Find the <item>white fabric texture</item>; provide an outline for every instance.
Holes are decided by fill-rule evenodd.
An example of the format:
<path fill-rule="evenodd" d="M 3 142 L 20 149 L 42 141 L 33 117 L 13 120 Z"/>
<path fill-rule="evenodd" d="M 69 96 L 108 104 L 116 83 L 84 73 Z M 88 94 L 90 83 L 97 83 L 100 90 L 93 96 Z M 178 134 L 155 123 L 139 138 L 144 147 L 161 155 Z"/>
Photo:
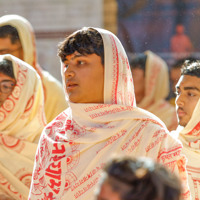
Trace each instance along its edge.
<path fill-rule="evenodd" d="M 161 119 L 165 124 L 170 131 L 172 130 L 176 130 L 177 126 L 178 126 L 176 114 L 175 107 L 171 105 L 168 101 L 165 100 L 169 94 L 169 77 L 168 68 L 166 62 L 158 56 L 152 52 L 150 51 L 146 51 L 145 53 L 147 56 L 146 64 L 145 69 L 145 95 L 141 102 L 137 105 L 139 107 L 149 111 Z"/>
<path fill-rule="evenodd" d="M 184 127 L 179 126 L 177 130 L 177 133 L 179 133 L 179 138 L 183 144 L 183 153 L 187 156 L 188 160 L 187 166 L 188 176 L 189 186 L 191 191 L 192 199 L 195 200 L 200 200 L 200 120 L 199 116 L 200 112 L 200 100 L 199 100 L 195 108 L 191 118 L 187 125 L 183 128 Z"/>
<path fill-rule="evenodd" d="M 87 104 L 73 103 L 69 102 L 69 108 L 63 112 L 53 121 L 46 127 L 41 136 L 37 152 L 29 199 L 33 200 L 37 200 L 46 198 L 59 200 L 70 199 L 87 199 L 89 200 L 94 199 L 94 188 L 100 176 L 101 170 L 107 160 L 111 158 L 113 154 L 130 155 L 134 157 L 145 156 L 162 163 L 170 168 L 174 172 L 180 175 L 183 181 L 184 188 L 183 195 L 183 199 L 189 199 L 189 193 L 185 168 L 185 158 L 181 153 L 182 148 L 181 144 L 170 136 L 164 124 L 154 115 L 141 109 L 136 107 L 135 100 L 133 82 L 131 72 L 126 54 L 118 38 L 110 32 L 102 29 L 96 29 L 101 35 L 103 39 L 105 60 L 104 69 L 104 104 Z"/>
<path fill-rule="evenodd" d="M 0 56 L 0 60 L 5 59 L 12 61 L 16 83 L 14 89 L 0 108 L 0 179 L 0 190 L 1 198 L 3 198 L 3 193 L 11 199 L 20 200 L 24 200 L 28 198 L 29 190 L 37 145 L 39 138 L 46 123 L 44 112 L 44 100 L 42 84 L 39 76 L 31 66 L 17 58 L 8 54 Z"/>

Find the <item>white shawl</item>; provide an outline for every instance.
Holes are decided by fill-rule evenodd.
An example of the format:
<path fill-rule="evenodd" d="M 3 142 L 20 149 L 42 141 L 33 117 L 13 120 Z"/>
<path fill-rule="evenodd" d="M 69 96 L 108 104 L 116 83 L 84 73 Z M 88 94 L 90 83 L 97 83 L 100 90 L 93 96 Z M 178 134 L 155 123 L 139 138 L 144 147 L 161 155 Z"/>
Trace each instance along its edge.
<path fill-rule="evenodd" d="M 26 63 L 13 56 L 6 54 L 8 55 L 0 56 L 0 61 L 4 58 L 12 61 L 16 81 L 16 85 L 10 96 L 8 97 L 0 108 L 0 179 L 0 199 L 9 196 L 9 199 L 21 200 L 25 200 L 28 196 L 32 173 L 36 149 L 37 149 L 37 143 L 43 129 L 46 124 L 46 120 L 44 114 L 44 105 L 43 90 L 40 77 L 33 68 Z"/>
<path fill-rule="evenodd" d="M 158 56 L 152 52 L 150 51 L 146 51 L 145 53 L 147 56 L 146 64 L 145 69 L 145 95 L 141 102 L 137 105 L 139 107 L 147 110 L 155 115 L 161 119 L 165 124 L 170 131 L 176 129 L 178 125 L 175 107 L 171 105 L 168 101 L 165 100 L 167 97 L 169 93 L 169 77 L 168 68 L 166 62 Z"/>
<path fill-rule="evenodd" d="M 55 118 L 58 114 L 68 107 L 68 105 L 65 99 L 64 91 L 62 86 L 60 82 L 54 78 L 51 74 L 46 71 L 42 70 L 37 61 L 37 55 L 35 39 L 33 28 L 29 22 L 24 18 L 18 15 L 5 15 L 1 17 L 0 18 L 0 26 L 9 25 L 10 25 L 16 28 L 18 32 L 22 46 L 23 50 L 23 56 L 24 56 L 23 60 L 30 65 L 37 71 L 40 76 L 42 80 L 44 93 L 45 97 L 45 111 L 47 122 L 49 122 Z M 57 67 L 59 71 L 61 69 L 57 66 L 54 66 Z"/>
<path fill-rule="evenodd" d="M 143 110 L 136 107 L 135 102 L 134 90 L 132 77 L 126 53 L 117 37 L 108 31 L 101 29 L 96 29 L 101 35 L 103 39 L 105 60 L 104 71 L 104 100 L 105 104 L 81 104 L 69 102 L 70 107 L 60 115 L 45 128 L 41 137 L 37 153 L 31 189 L 29 196 L 30 200 L 38 200 L 47 197 L 58 200 L 71 199 L 86 199 L 90 200 L 93 199 L 95 185 L 98 181 L 102 168 L 107 160 L 114 154 L 131 155 L 134 157 L 147 156 L 168 166 L 172 171 L 176 171 L 183 180 L 184 190 L 183 195 L 185 200 L 189 198 L 189 192 L 187 186 L 187 180 L 185 168 L 185 158 L 181 155 L 182 146 L 168 134 L 164 124 L 155 116 Z"/>
<path fill-rule="evenodd" d="M 194 110 L 191 118 L 186 127 L 178 127 L 177 132 L 181 132 L 179 134 L 179 139 L 182 141 L 183 145 L 183 153 L 187 156 L 188 160 L 187 167 L 188 175 L 188 179 L 192 197 L 193 200 L 200 200 L 200 100 L 199 100 Z"/>

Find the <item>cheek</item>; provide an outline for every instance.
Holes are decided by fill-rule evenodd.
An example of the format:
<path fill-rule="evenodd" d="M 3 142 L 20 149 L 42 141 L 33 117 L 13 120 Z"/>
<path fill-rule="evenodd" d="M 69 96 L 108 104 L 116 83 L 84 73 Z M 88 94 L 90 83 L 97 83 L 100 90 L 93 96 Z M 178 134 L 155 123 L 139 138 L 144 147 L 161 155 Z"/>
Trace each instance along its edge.
<path fill-rule="evenodd" d="M 133 80 L 134 84 L 135 87 L 139 87 L 139 88 L 143 87 L 143 86 L 145 83 L 145 79 L 143 75 L 141 74 L 135 74 L 137 75 L 133 76 Z"/>
<path fill-rule="evenodd" d="M 88 75 L 89 73 L 90 72 L 86 73 L 85 74 L 85 76 L 88 76 L 88 81 L 87 82 L 88 86 L 90 86 L 92 88 L 96 86 L 96 87 L 101 88 L 104 86 L 104 72 L 102 71 L 98 71 L 96 72 L 97 71 L 93 72 L 90 74 L 90 78 Z M 85 80 L 84 75 L 83 73 L 82 75 L 83 75 L 82 78 L 84 83 Z"/>
<path fill-rule="evenodd" d="M 84 83 L 85 87 L 90 88 L 88 92 L 90 92 L 97 93 L 97 94 L 101 91 L 103 91 L 104 85 L 104 79 L 102 77 L 98 76 L 94 77 L 93 76 L 90 80 L 86 81 L 83 80 L 83 85 Z"/>
<path fill-rule="evenodd" d="M 3 103 L 7 98 L 9 95 L 10 94 L 2 94 L 1 93 L 0 98 Z"/>
<path fill-rule="evenodd" d="M 19 51 L 15 53 L 12 53 L 12 55 L 22 60 L 23 60 L 23 55 L 22 51 Z"/>
<path fill-rule="evenodd" d="M 136 78 L 135 82 L 134 80 L 134 85 L 135 91 L 143 91 L 145 88 L 145 80 L 142 78 Z"/>
<path fill-rule="evenodd" d="M 192 114 L 196 106 L 199 99 L 200 98 L 195 98 L 197 99 L 192 99 L 194 100 L 190 101 L 190 103 L 188 103 L 189 107 L 189 111 L 192 116 Z"/>

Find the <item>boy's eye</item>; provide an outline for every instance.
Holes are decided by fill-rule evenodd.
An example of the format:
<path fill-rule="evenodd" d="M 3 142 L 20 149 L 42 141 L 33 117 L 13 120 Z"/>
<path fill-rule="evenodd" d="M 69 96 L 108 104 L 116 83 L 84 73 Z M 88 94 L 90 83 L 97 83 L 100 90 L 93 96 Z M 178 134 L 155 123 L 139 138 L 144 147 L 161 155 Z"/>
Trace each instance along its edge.
<path fill-rule="evenodd" d="M 5 89 L 11 88 L 9 86 L 5 85 L 1 86 Z"/>
<path fill-rule="evenodd" d="M 86 62 L 83 61 L 78 61 L 78 64 L 82 65 Z"/>
<path fill-rule="evenodd" d="M 188 92 L 188 96 L 192 96 L 191 97 L 195 96 L 195 94 Z"/>

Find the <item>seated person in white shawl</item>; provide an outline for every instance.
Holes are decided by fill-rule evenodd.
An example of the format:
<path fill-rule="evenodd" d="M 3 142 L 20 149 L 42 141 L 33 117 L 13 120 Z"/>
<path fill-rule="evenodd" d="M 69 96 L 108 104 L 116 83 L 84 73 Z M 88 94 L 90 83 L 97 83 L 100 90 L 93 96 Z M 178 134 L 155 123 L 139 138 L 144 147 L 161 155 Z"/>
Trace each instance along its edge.
<path fill-rule="evenodd" d="M 181 154 L 182 148 L 181 144 L 170 136 L 164 124 L 155 115 L 136 107 L 133 82 L 131 72 L 126 54 L 120 42 L 116 36 L 110 32 L 103 29 L 93 28 L 84 28 L 72 34 L 68 37 L 60 44 L 58 54 L 61 59 L 63 82 L 64 83 L 69 104 L 69 108 L 63 112 L 45 128 L 41 136 L 35 162 L 34 173 L 32 180 L 29 198 L 32 200 L 48 198 L 57 200 L 62 199 L 79 199 L 90 200 L 94 198 L 94 189 L 100 175 L 103 165 L 109 160 L 112 153 L 136 156 L 147 156 L 169 167 L 171 171 L 178 174 L 181 178 L 183 182 L 183 199 L 189 199 L 190 194 L 187 185 L 187 179 L 185 165 L 185 157 Z"/>
<path fill-rule="evenodd" d="M 0 199 L 26 200 L 28 196 L 30 186 L 35 154 L 39 138 L 43 129 L 46 124 L 43 101 L 44 101 L 43 90 L 40 77 L 33 68 L 26 63 L 13 56 L 7 54 L 0 56 L 0 156 Z"/>
<path fill-rule="evenodd" d="M 51 121 L 61 112 L 68 107 L 68 105 L 65 99 L 64 91 L 62 86 L 60 82 L 54 78 L 51 74 L 41 68 L 37 62 L 37 53 L 36 49 L 34 32 L 32 27 L 30 23 L 24 18 L 20 16 L 16 15 L 6 15 L 0 18 L 0 54 L 11 54 L 17 57 L 26 62 L 30 65 L 37 71 L 41 78 L 43 85 L 44 92 L 45 98 L 45 111 L 47 122 Z M 59 68 L 58 66 L 58 70 L 60 70 Z"/>
<path fill-rule="evenodd" d="M 130 157 L 120 157 L 112 159 L 108 162 L 104 168 L 97 188 L 96 189 L 95 193 L 97 197 L 96 200 L 180 200 L 181 190 L 181 183 L 179 179 L 162 165 L 156 162 L 152 161 L 152 159 L 146 157 L 134 159 Z"/>
<path fill-rule="evenodd" d="M 154 53 L 150 51 L 146 51 L 146 52 L 139 54 L 135 57 L 129 58 L 131 69 L 133 77 L 136 100 L 137 106 L 146 110 L 154 114 L 162 120 L 170 131 L 176 129 L 178 125 L 176 116 L 176 112 L 175 107 L 170 104 L 166 99 L 168 97 L 170 90 L 169 76 L 168 69 L 166 62 Z"/>
<path fill-rule="evenodd" d="M 176 105 L 178 121 L 180 126 L 177 129 L 177 134 L 179 134 L 179 138 L 183 144 L 183 153 L 187 156 L 188 160 L 187 167 L 189 184 L 191 192 L 192 198 L 194 200 L 200 200 L 200 61 L 198 60 L 194 61 L 186 60 L 182 67 L 181 72 L 181 76 L 176 86 L 176 94 L 177 92 L 176 101 Z"/>

